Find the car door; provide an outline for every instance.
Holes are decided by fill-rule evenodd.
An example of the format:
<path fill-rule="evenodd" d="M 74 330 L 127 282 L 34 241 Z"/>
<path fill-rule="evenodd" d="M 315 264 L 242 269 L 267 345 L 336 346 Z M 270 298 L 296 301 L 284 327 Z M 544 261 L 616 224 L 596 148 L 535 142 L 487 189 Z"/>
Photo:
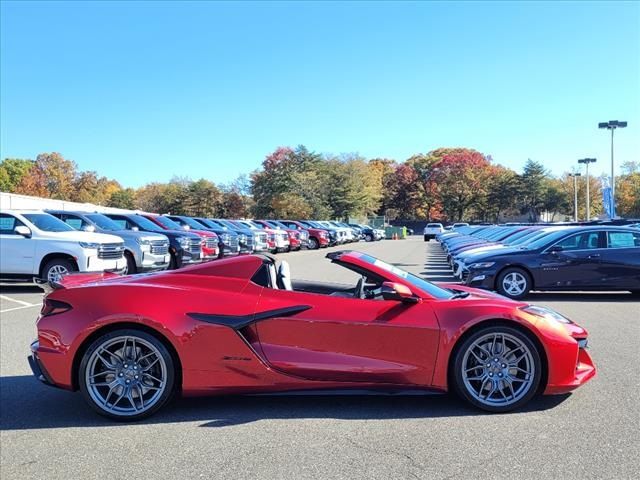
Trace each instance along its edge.
<path fill-rule="evenodd" d="M 14 229 L 18 226 L 24 226 L 24 223 L 14 216 L 6 213 L 0 213 L 0 263 L 1 273 L 21 275 L 22 274 L 32 274 L 34 269 L 34 260 L 36 240 L 32 238 L 25 237 L 16 233 Z"/>
<path fill-rule="evenodd" d="M 274 369 L 287 374 L 319 381 L 380 383 L 411 385 L 429 385 L 431 380 L 437 351 L 439 330 L 435 314 L 428 301 L 412 305 L 394 301 L 349 298 L 311 293 L 265 288 L 258 303 L 257 312 L 291 308 L 299 309 L 295 315 L 269 318 L 256 324 L 262 352 L 266 360 Z"/>
<path fill-rule="evenodd" d="M 585 230 L 565 237 L 544 250 L 540 255 L 540 269 L 537 273 L 535 280 L 536 286 L 542 288 L 560 288 L 565 287 L 573 289 L 580 287 L 598 286 L 601 282 L 601 257 L 604 245 L 604 232 L 599 230 Z"/>
<path fill-rule="evenodd" d="M 636 232 L 632 231 L 618 231 L 608 230 L 606 234 L 607 248 L 603 250 L 601 261 L 601 272 L 603 280 L 603 286 L 609 289 L 613 289 L 617 288 L 624 289 L 640 290 L 640 231 Z"/>

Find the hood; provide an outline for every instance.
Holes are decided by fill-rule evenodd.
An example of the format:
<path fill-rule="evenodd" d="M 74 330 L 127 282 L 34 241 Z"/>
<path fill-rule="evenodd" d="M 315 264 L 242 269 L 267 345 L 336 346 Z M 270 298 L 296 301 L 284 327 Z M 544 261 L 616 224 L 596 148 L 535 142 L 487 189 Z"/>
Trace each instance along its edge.
<path fill-rule="evenodd" d="M 121 237 L 111 234 L 106 234 L 93 232 L 75 231 L 77 230 L 60 232 L 49 232 L 40 230 L 44 236 L 54 239 L 91 243 L 123 243 L 123 239 Z"/>
<path fill-rule="evenodd" d="M 476 253 L 476 254 L 463 257 L 465 264 L 468 264 L 496 257 L 517 253 L 526 252 L 526 250 L 518 247 L 505 247 L 500 248 L 483 252 Z"/>

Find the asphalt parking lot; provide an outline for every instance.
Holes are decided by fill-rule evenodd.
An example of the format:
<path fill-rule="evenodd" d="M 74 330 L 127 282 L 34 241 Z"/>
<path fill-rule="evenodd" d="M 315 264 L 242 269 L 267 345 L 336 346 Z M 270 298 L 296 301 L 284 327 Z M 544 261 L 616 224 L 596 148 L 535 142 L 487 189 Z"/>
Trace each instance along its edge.
<path fill-rule="evenodd" d="M 374 479 L 405 478 L 437 479 L 458 478 L 621 478 L 640 478 L 640 348 L 640 302 L 625 293 L 533 293 L 530 302 L 551 307 L 580 323 L 590 331 L 590 350 L 599 369 L 598 377 L 571 395 L 538 398 L 524 411 L 501 415 L 484 414 L 449 396 L 373 396 L 339 397 L 323 396 L 223 397 L 204 399 L 181 399 L 149 420 L 134 424 L 116 424 L 95 415 L 78 395 L 46 387 L 32 377 L 25 357 L 35 333 L 34 322 L 42 296 L 38 288 L 27 286 L 1 286 L 0 291 L 1 354 L 0 359 L 1 477 L 9 479 L 36 478 L 234 478 L 294 479 L 315 478 Z M 434 281 L 452 280 L 437 243 L 415 239 L 356 244 L 350 248 L 367 252 Z M 282 255 L 291 265 L 293 278 L 325 278 L 348 281 L 323 258 L 327 250 Z"/>

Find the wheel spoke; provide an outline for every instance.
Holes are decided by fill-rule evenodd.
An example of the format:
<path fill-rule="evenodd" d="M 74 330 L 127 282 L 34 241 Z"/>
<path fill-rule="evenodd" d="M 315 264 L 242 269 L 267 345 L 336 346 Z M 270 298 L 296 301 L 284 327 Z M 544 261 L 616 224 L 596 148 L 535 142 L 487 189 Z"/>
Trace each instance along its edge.
<path fill-rule="evenodd" d="M 143 375 L 148 378 L 150 378 L 154 381 L 157 382 L 162 386 L 164 382 L 161 380 L 157 378 L 150 374 L 146 373 L 143 374 Z"/>
<path fill-rule="evenodd" d="M 152 362 L 145 366 L 142 370 L 144 372 L 146 372 L 154 365 L 159 361 L 159 358 L 157 356 Z"/>

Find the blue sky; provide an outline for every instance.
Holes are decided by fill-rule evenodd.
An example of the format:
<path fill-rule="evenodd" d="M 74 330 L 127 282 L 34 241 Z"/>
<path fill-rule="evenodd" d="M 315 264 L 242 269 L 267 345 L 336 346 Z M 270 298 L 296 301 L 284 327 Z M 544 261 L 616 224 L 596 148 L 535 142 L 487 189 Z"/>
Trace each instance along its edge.
<path fill-rule="evenodd" d="M 596 174 L 609 168 L 609 140 L 606 132 L 597 130 L 597 122 L 612 119 L 627 120 L 630 126 L 616 136 L 616 163 L 640 159 L 640 2 L 531 2 L 317 3 L 97 2 L 1 2 L 0 157 L 34 158 L 39 152 L 56 151 L 77 162 L 81 169 L 93 170 L 133 187 L 152 181 L 166 181 L 175 175 L 210 179 L 221 184 L 258 168 L 265 155 L 278 146 L 303 144 L 317 152 L 348 153 L 401 159 L 442 146 L 467 146 L 493 156 L 496 162 L 520 170 L 527 158 L 539 160 L 557 175 L 575 165 L 578 158 L 597 157 Z"/>

